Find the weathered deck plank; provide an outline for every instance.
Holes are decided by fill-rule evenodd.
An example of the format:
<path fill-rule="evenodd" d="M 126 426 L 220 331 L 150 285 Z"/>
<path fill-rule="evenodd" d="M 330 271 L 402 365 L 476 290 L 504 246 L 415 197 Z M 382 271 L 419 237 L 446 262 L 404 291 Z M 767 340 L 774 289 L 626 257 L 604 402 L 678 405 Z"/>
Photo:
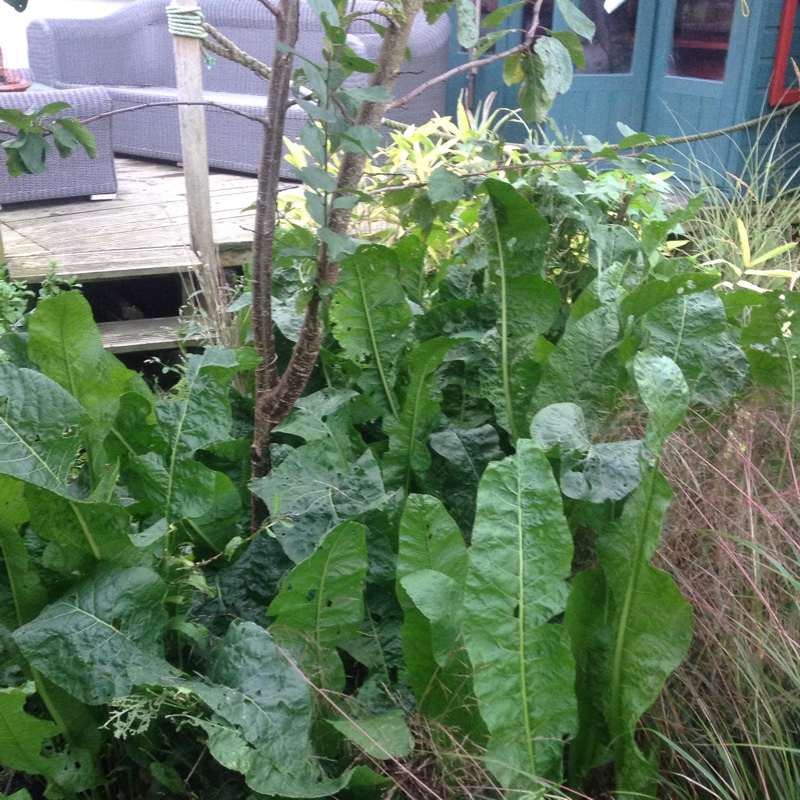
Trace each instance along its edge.
<path fill-rule="evenodd" d="M 0 224 L 11 277 L 33 283 L 41 281 L 54 261 L 59 275 L 76 277 L 83 282 L 189 271 L 200 264 L 189 246 L 188 217 L 185 186 L 181 170 L 173 165 L 152 163 L 131 159 L 117 159 L 116 166 L 119 188 L 117 200 L 91 202 L 87 200 L 51 201 L 4 207 L 0 213 Z M 257 179 L 245 176 L 217 173 L 211 175 L 211 201 L 216 243 L 226 253 L 224 265 L 234 266 L 249 258 L 254 212 L 242 210 L 254 203 Z"/>

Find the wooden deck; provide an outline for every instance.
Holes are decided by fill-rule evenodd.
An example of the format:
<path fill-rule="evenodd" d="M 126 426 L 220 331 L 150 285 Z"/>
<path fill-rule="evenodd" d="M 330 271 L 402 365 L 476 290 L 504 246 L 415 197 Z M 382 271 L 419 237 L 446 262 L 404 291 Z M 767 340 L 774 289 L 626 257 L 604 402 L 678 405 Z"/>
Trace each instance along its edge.
<path fill-rule="evenodd" d="M 40 282 L 54 262 L 57 274 L 76 278 L 82 282 L 187 272 L 199 263 L 190 246 L 185 189 L 182 171 L 176 166 L 129 159 L 117 159 L 118 199 L 91 201 L 87 198 L 4 206 L 0 212 L 0 225 L 11 277 L 31 283 Z M 224 266 L 237 266 L 249 259 L 254 212 L 242 210 L 255 202 L 256 179 L 252 177 L 217 173 L 211 175 L 211 198 L 215 237 Z"/>

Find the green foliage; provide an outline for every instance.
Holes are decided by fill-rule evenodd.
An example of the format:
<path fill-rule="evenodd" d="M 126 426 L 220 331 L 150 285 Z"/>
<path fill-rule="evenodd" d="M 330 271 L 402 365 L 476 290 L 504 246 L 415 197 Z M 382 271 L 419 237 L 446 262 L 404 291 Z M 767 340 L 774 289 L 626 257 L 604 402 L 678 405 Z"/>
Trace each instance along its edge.
<path fill-rule="evenodd" d="M 502 785 L 517 789 L 529 785 L 531 775 L 558 782 L 561 776 L 563 739 L 573 736 L 577 725 L 577 709 L 574 695 L 575 669 L 565 629 L 550 621 L 565 610 L 573 546 L 572 537 L 563 514 L 560 492 L 545 456 L 530 440 L 518 440 L 516 454 L 487 468 L 479 486 L 476 517 L 465 596 L 464 637 L 473 671 L 480 712 L 489 731 L 486 764 Z"/>
<path fill-rule="evenodd" d="M 25 174 L 39 174 L 45 171 L 47 154 L 51 149 L 46 137 L 51 136 L 56 149 L 61 157 L 67 157 L 80 145 L 92 159 L 97 156 L 97 147 L 93 134 L 75 118 L 54 116 L 69 108 L 69 103 L 53 102 L 40 109 L 27 112 L 9 108 L 0 109 L 0 121 L 17 130 L 15 137 L 0 139 L 0 146 L 5 150 L 6 168 L 13 178 Z M 12 5 L 19 11 L 25 10 L 26 0 L 16 0 Z"/>
<path fill-rule="evenodd" d="M 343 89 L 347 69 L 370 69 L 344 50 L 342 64 L 303 65 L 303 77 L 321 100 L 301 138 L 316 163 L 297 164 L 308 188 L 304 208 L 292 211 L 277 244 L 275 325 L 288 339 L 297 338 L 297 312 L 308 299 L 314 228 L 341 262 L 340 282 L 323 301 L 323 352 L 306 394 L 272 433 L 270 473 L 251 482 L 248 459 L 255 351 L 209 349 L 187 358 L 175 389 L 157 395 L 104 350 L 84 298 L 73 292 L 48 298 L 17 322 L 0 375 L 0 677 L 0 761 L 50 780 L 53 796 L 86 797 L 110 763 L 109 791 L 125 797 L 124 774 L 144 775 L 152 796 L 375 796 L 400 775 L 423 773 L 415 759 L 456 740 L 497 793 L 537 793 L 564 781 L 584 792 L 596 770 L 611 764 L 618 798 L 656 797 L 659 775 L 640 722 L 687 651 L 692 634 L 692 611 L 669 575 L 652 566 L 672 492 L 661 470 L 666 443 L 692 406 L 720 416 L 755 382 L 797 401 L 797 301 L 793 294 L 719 285 L 719 276 L 667 245 L 697 209 L 667 213 L 659 202 L 665 180 L 613 155 L 603 174 L 550 151 L 536 167 L 510 157 L 512 179 L 494 166 L 502 151 L 490 113 L 432 124 L 391 149 L 370 216 L 383 222 L 361 240 L 324 234 L 335 198 L 328 134 L 344 148 L 368 150 L 375 142 L 343 120 L 362 90 Z M 518 59 L 524 87 L 536 107 L 566 86 L 572 39 L 561 36 Z M 343 44 L 348 15 L 326 4 L 328 35 Z M 558 4 L 575 34 L 590 36 L 585 18 L 566 2 Z M 614 433 L 620 411 L 634 428 L 648 415 L 643 440 Z M 270 514 L 254 533 L 247 504 L 251 490 Z M 362 752 L 376 768 L 353 767 L 353 752 Z M 414 735 L 423 728 L 429 741 L 419 748 Z M 107 718 L 121 741 L 99 726 Z"/>
<path fill-rule="evenodd" d="M 267 614 L 275 618 L 271 632 L 280 646 L 296 649 L 305 655 L 299 660 L 306 673 L 322 688 L 343 691 L 345 680 L 344 669 L 336 648 L 357 636 L 359 627 L 364 617 L 363 591 L 362 586 L 368 567 L 364 526 L 351 522 L 344 522 L 329 532 L 310 557 L 293 568 L 285 578 L 280 591 L 267 609 Z"/>

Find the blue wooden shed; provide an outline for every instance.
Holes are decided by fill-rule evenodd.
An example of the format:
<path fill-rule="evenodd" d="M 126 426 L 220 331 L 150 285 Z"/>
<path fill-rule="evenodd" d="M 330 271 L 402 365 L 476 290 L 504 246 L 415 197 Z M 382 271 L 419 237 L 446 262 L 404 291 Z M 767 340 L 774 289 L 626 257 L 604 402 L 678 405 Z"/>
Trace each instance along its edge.
<path fill-rule="evenodd" d="M 570 91 L 556 100 L 550 115 L 566 135 L 592 134 L 603 141 L 615 142 L 622 138 L 617 123 L 656 135 L 677 136 L 717 130 L 761 115 L 770 109 L 768 98 L 780 37 L 786 54 L 800 61 L 800 26 L 797 19 L 797 0 L 581 0 L 578 5 L 597 25 L 593 42 L 583 41 L 587 66 L 576 74 Z M 739 174 L 743 166 L 744 137 L 719 137 L 693 147 L 695 156 L 714 170 Z M 516 108 L 516 87 L 505 87 L 499 63 L 486 69 L 476 77 L 475 96 L 478 100 L 492 91 L 498 92 L 497 106 Z M 783 87 L 798 86 L 789 58 L 787 67 L 774 76 L 773 101 L 800 100 L 800 92 L 784 92 Z M 540 21 L 543 28 L 558 30 L 566 27 L 552 0 L 545 0 Z M 522 30 L 529 21 L 530 8 L 514 11 L 504 26 Z M 800 111 L 784 133 L 787 146 L 800 140 Z M 467 57 L 453 42 L 451 56 L 454 65 Z M 464 80 L 450 88 L 453 103 Z M 499 46 L 506 47 L 513 37 L 523 35 L 512 33 Z"/>

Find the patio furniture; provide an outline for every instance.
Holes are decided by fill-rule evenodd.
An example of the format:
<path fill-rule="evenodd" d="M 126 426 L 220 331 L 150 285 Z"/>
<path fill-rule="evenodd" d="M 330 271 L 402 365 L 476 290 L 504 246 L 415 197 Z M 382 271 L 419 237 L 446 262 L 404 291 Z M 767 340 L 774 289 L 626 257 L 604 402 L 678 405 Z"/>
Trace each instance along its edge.
<path fill-rule="evenodd" d="M 5 152 L 0 148 L 0 205 L 21 202 L 88 196 L 92 197 L 114 195 L 117 190 L 111 139 L 111 119 L 104 119 L 92 123 L 88 126 L 97 140 L 98 156 L 92 160 L 81 147 L 76 148 L 67 159 L 61 159 L 54 147 L 47 155 L 45 172 L 37 175 L 22 175 L 16 178 L 10 177 L 5 167 Z M 32 108 L 40 108 L 50 103 L 60 101 L 69 103 L 71 107 L 56 115 L 84 118 L 111 111 L 111 99 L 107 90 L 101 87 L 60 90 L 52 89 L 0 94 L 0 107 L 19 109 L 26 112 Z"/>
<path fill-rule="evenodd" d="M 99 19 L 49 19 L 32 21 L 28 28 L 29 60 L 37 80 L 61 88 L 91 85 L 106 86 L 116 109 L 142 104 L 174 101 L 177 96 L 172 41 L 167 25 L 164 0 L 137 0 Z M 118 115 L 113 120 L 113 142 L 116 153 L 175 161 L 182 160 L 177 108 L 161 106 Z M 268 65 L 273 59 L 276 20 L 258 0 L 204 0 L 201 4 L 206 20 L 251 55 Z M 210 107 L 207 113 L 209 165 L 254 174 L 258 171 L 263 128 L 260 123 Z M 219 58 L 206 73 L 205 98 L 251 115 L 264 116 L 268 83 L 242 66 Z M 446 69 L 450 24 L 446 15 L 430 26 L 421 13 L 414 23 L 409 45 L 414 61 L 397 81 L 396 92 L 398 96 Z M 313 60 L 320 60 L 324 29 L 308 5 L 302 3 L 297 51 Z M 444 112 L 445 91 L 443 84 L 393 114 L 399 121 L 419 123 L 429 120 L 434 109 Z M 365 19 L 352 24 L 347 42 L 359 56 L 376 62 L 382 39 Z M 286 136 L 296 139 L 307 115 L 295 105 L 287 113 Z M 356 85 L 367 83 L 369 76 L 358 74 L 350 80 Z M 359 0 L 358 5 L 371 12 L 377 3 Z M 281 173 L 287 177 L 295 177 L 285 162 Z M 374 20 L 385 23 L 385 19 L 373 14 Z"/>

